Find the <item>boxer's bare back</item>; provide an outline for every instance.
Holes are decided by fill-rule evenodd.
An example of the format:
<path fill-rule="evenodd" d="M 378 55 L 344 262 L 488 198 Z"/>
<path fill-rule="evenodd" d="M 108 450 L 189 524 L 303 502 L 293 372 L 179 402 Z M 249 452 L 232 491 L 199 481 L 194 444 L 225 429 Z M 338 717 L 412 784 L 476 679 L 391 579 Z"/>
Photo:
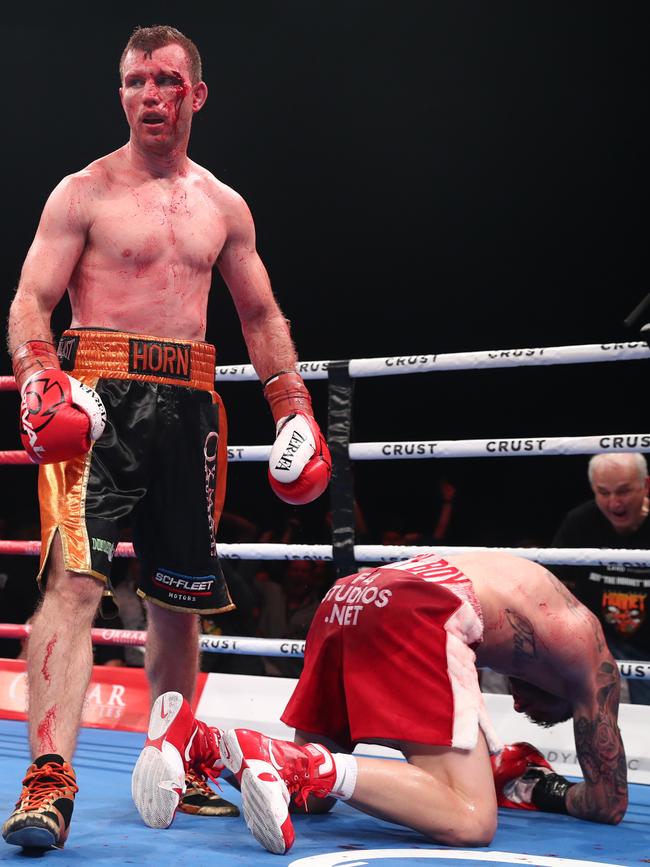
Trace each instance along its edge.
<path fill-rule="evenodd" d="M 484 621 L 484 639 L 476 651 L 478 665 L 531 682 L 551 693 L 570 699 L 575 696 L 573 674 L 582 682 L 585 671 L 596 672 L 601 655 L 608 654 L 597 618 L 566 590 L 563 584 L 542 565 L 506 554 L 481 552 L 445 558 L 455 565 L 471 580 L 482 609 Z"/>

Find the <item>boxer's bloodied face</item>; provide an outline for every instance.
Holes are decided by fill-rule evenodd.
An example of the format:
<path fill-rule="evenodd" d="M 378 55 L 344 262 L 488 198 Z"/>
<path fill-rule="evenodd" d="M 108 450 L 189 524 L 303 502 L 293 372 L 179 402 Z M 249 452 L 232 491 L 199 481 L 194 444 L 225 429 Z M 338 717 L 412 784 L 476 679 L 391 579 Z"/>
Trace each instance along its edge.
<path fill-rule="evenodd" d="M 193 114 L 201 108 L 207 96 L 207 86 L 202 82 L 192 83 L 190 61 L 183 48 L 177 44 L 172 44 L 150 51 L 132 49 L 126 54 L 122 66 L 122 86 L 120 90 L 120 97 L 131 131 L 131 138 L 138 146 L 155 153 L 164 153 L 187 144 Z"/>
<path fill-rule="evenodd" d="M 510 678 L 510 690 L 513 697 L 515 710 L 526 715 L 531 721 L 544 727 L 549 727 L 571 718 L 573 713 L 572 705 L 565 699 L 554 695 L 534 685 L 517 678 Z"/>

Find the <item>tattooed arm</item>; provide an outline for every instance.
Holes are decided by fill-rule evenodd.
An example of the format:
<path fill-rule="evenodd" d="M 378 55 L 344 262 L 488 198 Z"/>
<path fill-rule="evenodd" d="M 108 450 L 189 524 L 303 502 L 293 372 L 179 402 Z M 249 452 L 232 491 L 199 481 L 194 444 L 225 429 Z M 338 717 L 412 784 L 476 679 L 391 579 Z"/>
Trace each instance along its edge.
<path fill-rule="evenodd" d="M 546 575 L 556 593 L 562 599 L 571 622 L 574 647 L 582 642 L 583 650 L 578 659 L 574 656 L 563 658 L 564 676 L 569 678 L 571 691 L 575 698 L 573 704 L 574 735 L 578 759 L 585 781 L 574 786 L 567 793 L 566 802 L 569 813 L 580 818 L 612 824 L 620 823 L 627 807 L 627 767 L 624 749 L 617 721 L 620 692 L 620 677 L 617 665 L 606 645 L 601 626 L 594 614 L 578 601 L 548 570 Z"/>
<path fill-rule="evenodd" d="M 574 703 L 574 731 L 577 755 L 585 781 L 574 786 L 567 792 L 566 803 L 569 813 L 579 818 L 611 824 L 618 824 L 623 817 L 628 804 L 627 766 L 624 748 L 617 722 L 620 687 L 620 675 L 614 659 L 606 651 L 599 654 L 599 661 L 591 675 L 590 686 L 585 695 Z"/>

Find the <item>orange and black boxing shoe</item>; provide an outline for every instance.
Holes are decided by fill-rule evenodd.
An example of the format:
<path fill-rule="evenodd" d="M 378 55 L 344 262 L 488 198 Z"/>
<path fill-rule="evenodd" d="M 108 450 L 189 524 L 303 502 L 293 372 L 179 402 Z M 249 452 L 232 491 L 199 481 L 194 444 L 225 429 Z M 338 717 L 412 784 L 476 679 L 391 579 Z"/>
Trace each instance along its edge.
<path fill-rule="evenodd" d="M 178 811 L 195 815 L 207 816 L 238 817 L 240 813 L 238 807 L 223 798 L 212 790 L 204 776 L 191 767 L 186 772 L 185 780 L 187 788 L 185 792 L 180 798 L 178 805 Z"/>
<path fill-rule="evenodd" d="M 74 770 L 60 755 L 47 754 L 37 758 L 29 768 L 23 783 L 23 788 L 15 809 L 3 826 L 2 833 L 7 843 L 33 849 L 62 848 L 67 838 L 74 805 L 74 796 L 78 790 Z"/>

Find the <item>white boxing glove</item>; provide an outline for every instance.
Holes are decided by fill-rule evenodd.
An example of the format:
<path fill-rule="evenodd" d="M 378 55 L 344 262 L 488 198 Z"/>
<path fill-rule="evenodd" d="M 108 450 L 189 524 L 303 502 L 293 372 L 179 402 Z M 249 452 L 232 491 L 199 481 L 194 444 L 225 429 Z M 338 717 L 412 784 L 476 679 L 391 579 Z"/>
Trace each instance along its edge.
<path fill-rule="evenodd" d="M 303 505 L 314 500 L 324 492 L 328 485 L 331 475 L 331 456 L 327 445 L 318 425 L 313 417 L 303 412 L 297 412 L 277 421 L 277 436 L 271 451 L 268 474 L 271 487 L 279 498 L 292 505 Z"/>

